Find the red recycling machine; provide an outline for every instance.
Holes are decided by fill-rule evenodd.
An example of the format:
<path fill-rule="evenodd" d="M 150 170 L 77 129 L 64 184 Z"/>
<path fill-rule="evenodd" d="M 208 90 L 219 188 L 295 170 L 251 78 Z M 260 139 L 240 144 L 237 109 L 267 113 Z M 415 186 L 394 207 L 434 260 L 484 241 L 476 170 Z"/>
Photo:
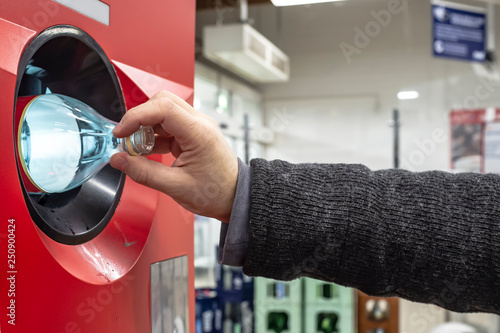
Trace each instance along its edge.
<path fill-rule="evenodd" d="M 79 99 L 112 120 L 118 121 L 127 109 L 144 102 L 160 89 L 170 90 L 191 103 L 193 98 L 194 58 L 195 0 L 160 0 L 144 2 L 128 0 L 30 0 L 0 1 L 0 129 L 3 151 L 0 155 L 0 167 L 2 179 L 0 219 L 0 315 L 0 332 L 74 333 L 83 332 L 101 333 L 108 332 L 194 332 L 194 302 L 193 217 L 168 197 L 135 183 L 109 165 L 79 188 L 59 194 L 30 193 L 20 176 L 16 153 L 17 119 L 15 108 L 17 97 L 53 93 L 58 93 Z M 167 164 L 172 163 L 173 158 L 169 155 L 149 157 Z"/>

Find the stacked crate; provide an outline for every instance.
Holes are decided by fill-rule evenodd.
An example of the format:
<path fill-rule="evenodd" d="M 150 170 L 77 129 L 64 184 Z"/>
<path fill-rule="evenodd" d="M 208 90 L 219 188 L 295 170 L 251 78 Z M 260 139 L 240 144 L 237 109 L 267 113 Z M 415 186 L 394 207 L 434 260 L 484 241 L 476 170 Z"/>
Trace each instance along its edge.
<path fill-rule="evenodd" d="M 304 279 L 304 332 L 313 333 L 331 333 L 335 332 L 344 333 L 348 333 L 355 332 L 354 315 L 354 291 L 353 289 L 322 281 L 306 278 Z"/>
<path fill-rule="evenodd" d="M 255 278 L 255 296 L 254 300 L 255 310 L 255 333 L 302 333 L 302 285 L 299 279 L 289 282 L 285 282 L 262 278 Z"/>

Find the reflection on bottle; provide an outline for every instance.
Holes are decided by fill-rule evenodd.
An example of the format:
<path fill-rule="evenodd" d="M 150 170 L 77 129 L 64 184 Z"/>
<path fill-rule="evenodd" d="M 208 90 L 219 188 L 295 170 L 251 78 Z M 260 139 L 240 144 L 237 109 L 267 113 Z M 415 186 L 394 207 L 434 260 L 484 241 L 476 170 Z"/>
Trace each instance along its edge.
<path fill-rule="evenodd" d="M 285 284 L 280 282 L 276 282 L 278 283 L 275 283 L 275 295 L 274 293 L 275 298 L 281 299 L 286 297 L 285 286 Z"/>
<path fill-rule="evenodd" d="M 338 319 L 338 315 L 334 313 L 319 313 L 317 319 L 317 330 L 318 332 L 327 333 L 339 332 L 337 327 Z"/>
<path fill-rule="evenodd" d="M 231 304 L 230 303 L 226 303 L 225 305 L 224 314 L 225 320 L 224 318 L 223 328 L 223 332 L 226 333 L 232 333 L 233 331 L 233 325 L 234 323 L 232 319 L 231 320 L 232 314 Z"/>
<path fill-rule="evenodd" d="M 22 168 L 29 181 L 27 185 L 33 185 L 36 192 L 60 193 L 76 188 L 89 179 L 98 172 L 108 163 L 111 156 L 117 152 L 124 151 L 132 155 L 146 154 L 152 151 L 154 144 L 154 130 L 150 127 L 143 127 L 131 136 L 124 139 L 119 139 L 113 136 L 112 131 L 116 123 L 105 118 L 99 114 L 89 106 L 73 98 L 57 94 L 44 95 L 18 98 L 17 107 L 18 112 L 22 112 L 18 132 L 18 151 Z"/>
<path fill-rule="evenodd" d="M 242 333 L 250 333 L 254 332 L 253 325 L 253 312 L 249 302 L 245 301 L 241 303 L 241 329 Z"/>
<path fill-rule="evenodd" d="M 274 282 L 267 285 L 267 294 L 268 296 L 273 298 L 280 299 L 288 298 L 289 296 L 289 285 L 282 282 Z"/>
<path fill-rule="evenodd" d="M 179 317 L 181 316 L 176 316 L 175 320 L 174 321 L 174 326 L 173 333 L 185 333 L 184 322 L 183 318 Z"/>
<path fill-rule="evenodd" d="M 232 290 L 233 288 L 233 273 L 230 267 L 226 266 L 222 266 L 223 270 L 223 289 L 226 290 Z"/>
<path fill-rule="evenodd" d="M 226 332 L 231 333 L 233 332 L 233 322 L 228 318 L 227 317 L 224 321 L 223 328 L 223 332 L 226 333 Z"/>
<path fill-rule="evenodd" d="M 272 332 L 279 333 L 283 332 L 288 329 L 288 314 L 284 312 L 271 312 L 268 316 L 268 329 Z"/>
<path fill-rule="evenodd" d="M 376 300 L 372 299 L 369 299 L 365 304 L 366 311 L 368 319 L 378 322 L 384 321 L 389 319 L 389 303 L 384 299 L 380 299 Z"/>
<path fill-rule="evenodd" d="M 202 331 L 205 332 L 212 332 L 213 329 L 214 313 L 212 310 L 207 310 L 202 313 Z"/>
<path fill-rule="evenodd" d="M 222 330 L 223 320 L 223 314 L 221 309 L 217 309 L 215 310 L 215 314 L 214 325 L 215 331 L 219 332 Z"/>

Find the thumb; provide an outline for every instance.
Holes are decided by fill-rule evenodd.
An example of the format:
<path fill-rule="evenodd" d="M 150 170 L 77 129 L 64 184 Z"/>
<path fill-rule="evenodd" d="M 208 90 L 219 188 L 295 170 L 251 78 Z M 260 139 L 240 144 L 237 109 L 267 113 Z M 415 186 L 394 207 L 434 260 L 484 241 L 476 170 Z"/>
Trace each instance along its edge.
<path fill-rule="evenodd" d="M 150 160 L 143 156 L 131 156 L 126 153 L 117 153 L 112 156 L 110 160 L 111 166 L 127 174 L 131 179 L 140 184 L 168 194 L 171 187 L 175 187 L 175 184 L 179 182 L 179 176 L 174 174 L 178 173 L 172 168 L 155 161 Z"/>

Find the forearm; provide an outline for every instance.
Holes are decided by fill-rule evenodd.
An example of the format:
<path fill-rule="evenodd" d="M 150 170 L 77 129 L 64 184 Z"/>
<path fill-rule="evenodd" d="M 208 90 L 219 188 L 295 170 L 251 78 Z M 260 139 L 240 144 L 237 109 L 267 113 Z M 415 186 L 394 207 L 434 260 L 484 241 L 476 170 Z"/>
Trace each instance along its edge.
<path fill-rule="evenodd" d="M 252 163 L 252 201 L 250 217 L 249 247 L 244 267 L 246 274 L 288 280 L 301 276 L 308 276 L 354 287 L 372 295 L 399 296 L 415 301 L 437 304 L 453 310 L 498 312 L 498 270 L 500 253 L 494 235 L 499 235 L 498 215 L 500 211 L 500 179 L 497 175 L 453 174 L 440 172 L 413 173 L 400 170 L 371 171 L 361 165 L 294 165 L 279 161 L 271 162 L 255 159 Z"/>

